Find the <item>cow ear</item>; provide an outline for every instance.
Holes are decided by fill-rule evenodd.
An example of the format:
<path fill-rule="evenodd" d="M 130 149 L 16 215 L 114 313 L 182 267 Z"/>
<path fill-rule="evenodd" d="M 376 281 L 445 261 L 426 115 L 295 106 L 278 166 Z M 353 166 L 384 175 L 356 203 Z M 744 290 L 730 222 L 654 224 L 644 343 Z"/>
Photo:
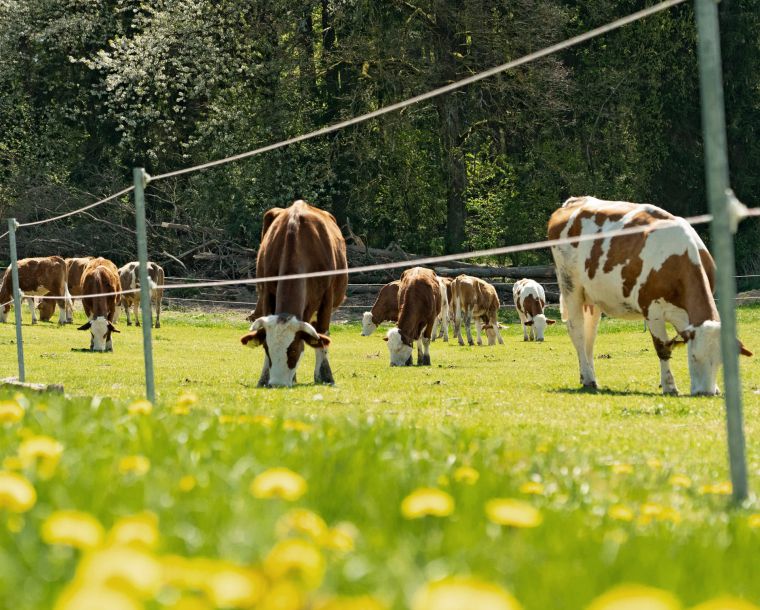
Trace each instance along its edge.
<path fill-rule="evenodd" d="M 740 356 L 741 355 L 749 357 L 753 356 L 753 352 L 752 352 L 745 347 L 741 341 L 737 339 L 738 344 L 740 352 Z"/>
<path fill-rule="evenodd" d="M 532 326 L 534 323 L 534 321 L 532 320 L 530 320 L 523 323 L 527 326 Z"/>
<path fill-rule="evenodd" d="M 108 322 L 108 329 L 113 333 L 121 334 L 120 333 L 120 331 L 110 322 Z"/>
<path fill-rule="evenodd" d="M 323 334 L 318 334 L 316 338 L 310 334 L 304 331 L 299 331 L 296 337 L 301 339 L 310 346 L 314 348 L 326 348 L 330 345 L 331 341 L 329 337 Z"/>
<path fill-rule="evenodd" d="M 548 325 L 552 325 L 556 323 L 556 320 L 551 319 L 547 318 L 546 321 Z"/>
<path fill-rule="evenodd" d="M 88 330 L 89 330 L 91 326 L 91 322 L 89 320 L 88 322 L 78 328 L 78 330 L 83 330 L 81 331 Z"/>
<path fill-rule="evenodd" d="M 266 335 L 266 330 L 261 329 L 254 331 L 250 332 L 244 335 L 240 339 L 241 343 L 245 346 L 257 347 L 265 343 Z"/>

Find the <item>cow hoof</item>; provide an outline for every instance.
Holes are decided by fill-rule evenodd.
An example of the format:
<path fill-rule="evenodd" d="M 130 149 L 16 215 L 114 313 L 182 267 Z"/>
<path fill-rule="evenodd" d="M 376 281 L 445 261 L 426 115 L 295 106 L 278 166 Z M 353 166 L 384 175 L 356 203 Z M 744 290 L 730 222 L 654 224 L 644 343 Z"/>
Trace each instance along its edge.
<path fill-rule="evenodd" d="M 132 324 L 132 323 L 129 319 L 127 322 L 127 326 L 131 326 Z"/>
<path fill-rule="evenodd" d="M 156 329 L 160 328 L 160 322 L 156 322 L 155 324 L 155 328 L 158 328 Z"/>
<path fill-rule="evenodd" d="M 668 396 L 678 396 L 679 394 L 677 388 L 667 390 L 663 390 L 663 395 Z"/>
<path fill-rule="evenodd" d="M 431 361 L 429 356 L 423 356 L 423 358 L 422 359 L 418 361 L 418 366 L 431 366 Z"/>
<path fill-rule="evenodd" d="M 474 346 L 474 342 L 472 341 L 468 341 L 468 345 L 470 346 Z"/>
<path fill-rule="evenodd" d="M 530 341 L 529 340 L 529 338 L 528 337 L 524 337 L 523 341 L 526 342 Z"/>
<path fill-rule="evenodd" d="M 583 383 L 583 390 L 591 391 L 595 391 L 598 389 L 597 382 L 593 381 L 589 383 Z"/>
<path fill-rule="evenodd" d="M 314 381 L 318 384 L 336 385 L 328 362 L 325 359 L 317 372 L 315 372 Z"/>

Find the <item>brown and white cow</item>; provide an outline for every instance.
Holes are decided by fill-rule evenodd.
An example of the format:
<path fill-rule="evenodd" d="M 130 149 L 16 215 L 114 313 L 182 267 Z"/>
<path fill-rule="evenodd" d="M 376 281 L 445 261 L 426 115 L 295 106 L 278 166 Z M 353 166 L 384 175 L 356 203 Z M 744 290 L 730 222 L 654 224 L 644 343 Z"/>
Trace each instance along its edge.
<path fill-rule="evenodd" d="M 513 284 L 513 295 L 514 303 L 522 324 L 524 336 L 524 341 L 544 341 L 544 332 L 547 326 L 555 324 L 555 320 L 547 318 L 544 313 L 546 299 L 543 287 L 537 282 L 531 279 L 523 278 Z"/>
<path fill-rule="evenodd" d="M 95 351 L 113 351 L 111 333 L 119 333 L 113 323 L 118 313 L 118 303 L 121 296 L 117 294 L 121 289 L 118 270 L 115 264 L 111 261 L 101 257 L 90 259 L 85 267 L 82 274 L 80 285 L 80 292 L 84 309 L 88 322 L 78 328 L 78 330 L 89 330 L 91 334 L 90 350 Z"/>
<path fill-rule="evenodd" d="M 401 277 L 399 291 L 399 314 L 397 327 L 389 330 L 385 338 L 388 344 L 391 366 L 412 366 L 412 343 L 417 340 L 418 365 L 431 365 L 429 350 L 432 335 L 441 310 L 441 290 L 436 273 L 420 266 L 405 270 Z"/>
<path fill-rule="evenodd" d="M 19 288 L 22 293 L 22 297 L 27 299 L 32 315 L 32 325 L 37 323 L 36 311 L 33 296 L 43 296 L 56 297 L 50 302 L 59 306 L 59 325 L 66 324 L 66 308 L 71 299 L 66 280 L 66 268 L 64 259 L 58 256 L 27 258 L 18 261 L 18 270 Z M 0 289 L 0 322 L 5 322 L 8 312 L 13 301 L 13 291 L 11 270 L 10 265 L 5 271 Z"/>
<path fill-rule="evenodd" d="M 369 336 L 376 330 L 380 323 L 387 321 L 397 322 L 399 311 L 398 297 L 400 280 L 396 280 L 383 286 L 378 294 L 377 298 L 370 311 L 363 313 L 362 322 L 362 329 L 361 336 Z"/>
<path fill-rule="evenodd" d="M 632 227 L 643 227 L 643 232 L 551 247 L 561 291 L 561 311 L 579 358 L 581 382 L 586 387 L 596 388 L 593 347 L 601 314 L 623 318 L 645 318 L 660 360 L 661 386 L 664 394 L 677 394 L 678 390 L 670 368 L 671 352 L 676 344 L 686 342 L 692 395 L 713 395 L 719 392 L 716 382 L 718 369 L 721 363 L 720 323 L 713 297 L 715 266 L 712 258 L 696 231 L 683 219 L 652 205 L 598 200 L 592 197 L 576 197 L 567 200 L 549 219 L 548 239 L 573 237 Z M 674 326 L 678 335 L 672 340 L 667 336 L 666 321 Z M 752 354 L 739 343 L 740 352 L 745 355 Z"/>
<path fill-rule="evenodd" d="M 265 359 L 258 386 L 292 386 L 295 381 L 297 367 L 306 343 L 315 349 L 316 359 L 314 378 L 316 383 L 335 383 L 326 352 L 330 342 L 328 334 L 331 314 L 344 301 L 348 278 L 347 272 L 335 275 L 269 282 L 257 284 L 258 297 L 250 332 L 240 338 L 242 343 L 251 347 L 262 345 L 265 350 Z M 272 208 L 264 214 L 261 243 L 258 254 L 256 271 L 257 277 L 263 277 L 345 269 L 347 265 L 345 242 L 334 216 L 299 199 L 288 208 Z"/>
<path fill-rule="evenodd" d="M 161 303 L 163 294 L 164 278 L 164 269 L 156 263 L 148 261 L 148 271 L 150 286 L 150 300 L 156 316 L 154 326 L 160 328 Z M 139 275 L 139 261 L 133 261 L 118 269 L 122 290 L 132 290 L 140 288 Z M 134 309 L 135 325 L 140 326 L 138 312 L 141 302 L 141 292 L 130 292 L 121 295 L 121 304 L 127 317 L 127 325 L 131 327 L 130 308 Z"/>
<path fill-rule="evenodd" d="M 81 277 L 86 265 L 93 257 L 89 256 L 85 257 L 81 257 L 65 258 L 67 277 L 67 287 L 72 298 L 70 302 L 67 302 L 66 311 L 66 323 L 73 323 L 73 298 L 80 296 Z M 46 299 L 41 301 L 38 307 L 41 321 L 47 321 L 52 317 L 56 302 Z"/>
<path fill-rule="evenodd" d="M 466 275 L 460 275 L 455 278 L 452 287 L 452 296 L 454 300 L 455 317 L 454 322 L 455 335 L 460 345 L 464 345 L 460 327 L 463 318 L 469 345 L 474 344 L 471 332 L 471 321 L 475 321 L 478 345 L 482 345 L 481 328 L 485 330 L 489 345 L 494 345 L 498 339 L 499 344 L 504 343 L 499 331 L 498 312 L 500 304 L 496 290 L 492 285 L 478 278 Z"/>

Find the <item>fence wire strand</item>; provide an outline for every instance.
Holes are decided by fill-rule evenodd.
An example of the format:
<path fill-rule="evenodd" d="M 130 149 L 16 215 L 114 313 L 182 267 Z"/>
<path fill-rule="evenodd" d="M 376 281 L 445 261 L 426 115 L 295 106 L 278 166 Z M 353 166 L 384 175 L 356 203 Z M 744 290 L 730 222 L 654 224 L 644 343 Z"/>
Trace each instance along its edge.
<path fill-rule="evenodd" d="M 25 223 L 19 223 L 18 228 L 37 226 L 63 219 L 84 212 L 128 193 L 134 190 L 134 186 L 131 186 L 122 190 L 96 202 L 75 210 L 53 217 L 37 221 Z"/>

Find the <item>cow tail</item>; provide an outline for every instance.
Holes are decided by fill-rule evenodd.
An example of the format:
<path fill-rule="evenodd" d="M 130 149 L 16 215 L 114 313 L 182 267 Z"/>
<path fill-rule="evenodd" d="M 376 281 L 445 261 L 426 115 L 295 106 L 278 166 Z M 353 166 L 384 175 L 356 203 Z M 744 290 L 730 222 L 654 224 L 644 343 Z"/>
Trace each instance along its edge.
<path fill-rule="evenodd" d="M 68 283 L 64 281 L 64 295 L 65 307 L 74 309 L 73 308 L 73 300 L 68 288 Z"/>
<path fill-rule="evenodd" d="M 566 304 L 565 303 L 562 293 L 560 293 L 560 298 L 559 303 L 560 307 L 561 319 L 563 322 L 567 322 L 569 316 Z"/>

